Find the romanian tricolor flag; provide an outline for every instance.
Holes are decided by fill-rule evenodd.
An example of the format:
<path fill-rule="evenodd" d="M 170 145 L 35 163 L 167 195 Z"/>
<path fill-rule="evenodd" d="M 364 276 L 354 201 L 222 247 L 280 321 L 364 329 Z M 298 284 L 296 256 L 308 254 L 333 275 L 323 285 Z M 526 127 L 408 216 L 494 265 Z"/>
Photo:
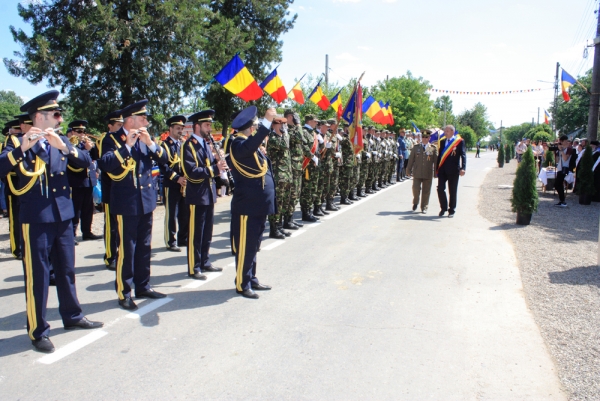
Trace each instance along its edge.
<path fill-rule="evenodd" d="M 320 84 L 321 80 L 319 82 L 313 90 L 309 96 L 309 99 L 314 103 L 320 107 L 323 111 L 325 111 L 330 107 L 330 103 L 329 101 L 323 92 L 321 86 L 320 88 Z"/>
<path fill-rule="evenodd" d="M 332 99 L 330 103 L 331 107 L 336 111 L 337 119 L 338 120 L 340 120 L 343 110 L 342 102 L 341 97 L 341 89 Z"/>
<path fill-rule="evenodd" d="M 305 99 L 300 85 L 300 81 L 304 78 L 304 74 L 301 79 L 296 83 L 292 89 L 288 94 L 288 97 L 293 100 L 297 102 L 298 104 L 302 105 L 305 103 Z"/>
<path fill-rule="evenodd" d="M 544 116 L 545 124 L 549 125 L 550 116 L 548 112 L 545 109 L 544 112 Z"/>
<path fill-rule="evenodd" d="M 377 123 L 383 124 L 382 119 L 384 115 L 380 105 L 371 95 L 362 103 L 362 113 L 366 114 L 373 121 Z"/>
<path fill-rule="evenodd" d="M 282 82 L 277 73 L 277 69 L 274 69 L 272 73 L 260 84 L 260 87 L 266 92 L 279 104 L 287 98 L 287 93 Z"/>
<path fill-rule="evenodd" d="M 237 53 L 228 64 L 215 76 L 215 80 L 231 92 L 242 99 L 246 102 L 259 99 L 263 95 L 263 91 L 245 66 Z"/>
<path fill-rule="evenodd" d="M 574 78 L 563 69 L 562 71 L 561 78 L 561 85 L 563 98 L 565 102 L 569 102 L 570 101 L 570 97 L 567 91 L 569 87 L 573 86 L 576 82 L 577 82 L 575 78 Z"/>
<path fill-rule="evenodd" d="M 362 89 L 359 82 L 342 114 L 343 119 L 350 124 L 349 128 L 349 139 L 352 144 L 355 156 L 363 149 L 362 120 L 362 112 L 363 108 L 362 97 Z"/>
<path fill-rule="evenodd" d="M 382 101 L 378 101 L 379 105 L 380 105 L 383 116 L 380 123 L 383 125 L 388 125 L 390 124 L 389 119 L 389 114 L 387 109 L 385 105 Z"/>
<path fill-rule="evenodd" d="M 391 106 L 389 102 L 387 102 L 385 106 L 388 112 L 388 115 L 389 125 L 393 125 L 395 124 L 395 120 L 394 120 Z"/>

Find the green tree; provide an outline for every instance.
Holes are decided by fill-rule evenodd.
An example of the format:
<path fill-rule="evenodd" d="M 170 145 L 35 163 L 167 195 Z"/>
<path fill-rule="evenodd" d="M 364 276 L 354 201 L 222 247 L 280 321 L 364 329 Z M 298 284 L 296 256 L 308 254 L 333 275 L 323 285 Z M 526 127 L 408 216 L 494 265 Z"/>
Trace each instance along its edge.
<path fill-rule="evenodd" d="M 437 120 L 436 122 L 438 127 L 444 127 L 444 125 L 456 125 L 456 118 L 453 112 L 453 106 L 452 101 L 448 95 L 444 95 L 437 98 L 434 102 L 434 108 L 437 115 Z"/>
<path fill-rule="evenodd" d="M 474 131 L 478 139 L 479 139 L 488 135 L 491 127 L 492 129 L 492 123 L 488 119 L 487 113 L 487 109 L 482 103 L 478 102 L 473 108 L 469 110 L 465 110 L 464 112 L 457 116 L 457 122 L 461 125 L 466 126 L 470 126 Z"/>
<path fill-rule="evenodd" d="M 207 72 L 211 77 L 218 73 L 225 64 L 237 52 L 241 52 L 245 65 L 259 83 L 269 74 L 276 63 L 282 61 L 281 52 L 282 43 L 280 36 L 293 28 L 297 15 L 290 16 L 288 9 L 293 0 L 211 0 L 209 6 L 214 15 L 210 22 L 211 29 L 217 33 L 224 40 L 215 40 L 212 36 L 207 51 L 210 56 L 209 61 L 205 67 Z M 215 118 L 222 124 L 224 134 L 231 123 L 231 116 L 235 111 L 247 106 L 242 100 L 236 97 L 214 81 L 209 87 L 204 97 L 206 101 L 216 112 Z M 272 102 L 271 99 L 266 95 L 254 103 L 262 113 Z M 234 38 L 242 39 L 235 44 L 230 44 L 232 34 Z"/>
<path fill-rule="evenodd" d="M 501 145 L 498 149 L 497 160 L 499 168 L 503 168 L 505 161 L 504 148 L 505 147 Z"/>
<path fill-rule="evenodd" d="M 539 200 L 536 186 L 537 178 L 537 172 L 536 165 L 531 147 L 530 146 L 524 154 L 522 160 L 517 169 L 516 176 L 513 185 L 512 195 L 511 199 L 512 211 L 522 214 L 531 214 L 537 211 Z"/>
<path fill-rule="evenodd" d="M 13 91 L 8 91 L 0 90 L 0 128 L 3 128 L 6 123 L 14 119 L 14 116 L 20 114 L 20 106 L 23 104 L 23 100 Z M 0 136 L 0 142 L 3 143 L 5 139 L 1 133 Z"/>
<path fill-rule="evenodd" d="M 509 127 L 503 130 L 502 136 L 504 140 L 511 143 L 515 143 L 522 139 L 526 137 L 527 133 L 532 129 L 531 123 L 522 123 L 522 124 Z"/>
<path fill-rule="evenodd" d="M 553 135 L 544 131 L 539 131 L 534 134 L 534 135 L 532 139 L 534 142 L 542 141 L 543 142 L 550 142 L 554 139 Z"/>
<path fill-rule="evenodd" d="M 576 83 L 569 90 L 571 100 L 566 103 L 560 95 L 556 104 L 556 112 L 552 116 L 557 130 L 562 134 L 568 134 L 581 128 L 587 133 L 587 124 L 588 120 L 590 95 L 586 90 Z M 577 78 L 586 88 L 591 88 L 592 70 L 588 70 L 584 75 Z"/>
<path fill-rule="evenodd" d="M 455 128 L 458 130 L 459 134 L 463 139 L 467 148 L 470 149 L 474 147 L 477 141 L 475 132 L 472 128 L 468 126 L 459 125 Z"/>
<path fill-rule="evenodd" d="M 380 81 L 371 88 L 367 88 L 366 93 L 372 95 L 377 101 L 390 102 L 395 122 L 391 129 L 397 132 L 399 128 L 411 128 L 411 121 L 415 123 L 418 127 L 427 127 L 436 123 L 436 114 L 433 107 L 433 103 L 428 92 L 430 86 L 429 82 L 420 77 L 415 78 L 409 70 L 406 75 L 390 78 L 384 81 Z"/>
<path fill-rule="evenodd" d="M 512 159 L 511 150 L 510 144 L 507 143 L 504 147 L 505 164 L 506 163 L 510 163 L 511 159 Z"/>
<path fill-rule="evenodd" d="M 555 164 L 555 159 L 554 152 L 553 152 L 549 150 L 545 152 L 545 155 L 544 160 L 542 165 L 543 167 L 554 166 Z"/>

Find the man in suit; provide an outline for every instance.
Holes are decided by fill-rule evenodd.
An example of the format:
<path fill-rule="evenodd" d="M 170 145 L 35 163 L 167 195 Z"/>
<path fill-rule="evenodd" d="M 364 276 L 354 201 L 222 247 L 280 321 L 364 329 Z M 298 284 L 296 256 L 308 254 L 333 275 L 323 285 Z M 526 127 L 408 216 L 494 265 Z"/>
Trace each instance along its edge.
<path fill-rule="evenodd" d="M 160 166 L 163 180 L 165 211 L 165 224 L 164 231 L 165 243 L 167 250 L 175 252 L 181 252 L 180 246 L 188 246 L 189 207 L 185 201 L 185 188 L 187 183 L 185 178 L 182 173 L 180 163 L 180 154 L 183 131 L 187 118 L 182 115 L 177 115 L 166 120 L 169 127 L 169 136 L 165 139 L 161 145 L 165 151 L 168 159 L 168 163 Z"/>
<path fill-rule="evenodd" d="M 412 191 L 413 193 L 413 206 L 412 210 L 415 211 L 419 204 L 419 200 L 421 200 L 421 210 L 423 214 L 427 213 L 434 172 L 438 156 L 437 147 L 433 144 L 429 144 L 429 139 L 432 132 L 428 130 L 424 130 L 422 134 L 422 143 L 415 146 L 410 154 L 406 168 L 407 177 L 413 177 Z"/>
<path fill-rule="evenodd" d="M 162 298 L 166 296 L 150 288 L 150 265 L 153 212 L 156 207 L 156 193 L 152 178 L 152 161 L 154 160 L 159 164 L 167 163 L 166 151 L 153 142 L 146 128 L 148 124 L 147 100 L 144 99 L 126 107 L 121 111 L 124 121 L 123 126 L 115 133 L 109 135 L 110 139 L 103 146 L 103 155 L 100 161 L 100 168 L 108 173 L 112 180 L 110 206 L 117 220 L 119 243 L 118 259 L 116 265 L 116 288 L 119 306 L 127 310 L 136 310 L 137 306 L 131 297 L 132 285 L 135 285 L 135 295 L 139 298 Z"/>
<path fill-rule="evenodd" d="M 19 145 L 0 155 L 0 176 L 13 171 L 17 173 L 19 185 L 17 192 L 21 202 L 22 245 L 24 253 L 24 270 L 28 333 L 36 350 L 48 353 L 54 351 L 54 347 L 48 336 L 50 327 L 45 318 L 50 276 L 51 260 L 55 271 L 60 313 L 65 329 L 90 329 L 102 327 L 102 323 L 89 321 L 83 314 L 77 297 L 75 285 L 73 218 L 74 214 L 70 188 L 66 174 L 68 161 L 82 168 L 88 168 L 91 161 L 88 155 L 73 147 L 65 137 L 56 133 L 54 129 L 62 122 L 61 110 L 56 100 L 60 92 L 53 90 L 32 99 L 21 107 L 21 111 L 29 113 L 33 127 L 19 141 Z"/>
<path fill-rule="evenodd" d="M 99 157 L 98 150 L 95 145 L 85 134 L 88 123 L 86 120 L 76 120 L 71 122 L 68 126 L 71 130 L 70 142 L 77 148 L 79 152 L 87 153 L 92 162 L 88 168 L 82 168 L 77 166 L 73 163 L 69 162 L 67 168 L 67 175 L 72 193 L 72 198 L 75 215 L 73 219 L 73 228 L 75 236 L 81 220 L 82 240 L 95 240 L 103 237 L 92 233 L 92 224 L 94 211 L 93 194 L 93 188 L 97 185 L 96 161 Z M 77 240 L 74 245 L 78 245 Z"/>
<path fill-rule="evenodd" d="M 460 176 L 464 176 L 466 167 L 466 148 L 464 140 L 459 136 L 455 135 L 455 129 L 453 125 L 449 125 L 444 128 L 444 138 L 440 142 L 440 147 L 439 154 L 436 166 L 438 181 L 437 191 L 441 210 L 438 216 L 442 217 L 447 211 L 450 218 L 454 217 L 457 201 L 457 189 Z M 448 183 L 448 188 L 450 200 L 448 205 L 448 200 L 446 194 L 446 183 Z"/>
<path fill-rule="evenodd" d="M 116 259 L 118 248 L 118 237 L 116 216 L 112 211 L 110 204 L 111 190 L 112 180 L 104 170 L 100 169 L 101 173 L 100 177 L 101 181 L 102 202 L 104 209 L 104 241 L 105 249 L 104 260 L 107 270 L 116 271 Z M 121 114 L 121 110 L 116 110 L 106 115 L 104 119 L 107 124 L 108 130 L 101 138 L 97 145 L 99 158 L 103 157 L 103 149 L 106 147 L 104 143 L 113 142 L 111 135 L 117 132 L 123 125 L 123 118 Z"/>
<path fill-rule="evenodd" d="M 270 286 L 261 284 L 256 276 L 257 265 L 256 256 L 266 224 L 267 215 L 276 214 L 277 210 L 275 203 L 275 185 L 270 160 L 258 150 L 262 142 L 269 134 L 272 122 L 276 115 L 275 108 L 268 109 L 256 133 L 254 126 L 257 110 L 256 106 L 250 106 L 239 113 L 232 123 L 232 127 L 237 132 L 226 141 L 225 150 L 228 165 L 231 170 L 236 186 L 231 203 L 231 240 L 236 262 L 236 292 L 247 298 L 256 299 L 260 298 L 255 291 L 271 290 Z"/>
<path fill-rule="evenodd" d="M 209 253 L 213 230 L 214 208 L 216 201 L 216 187 L 214 178 L 219 176 L 220 172 L 226 169 L 226 162 L 214 157 L 211 150 L 211 133 L 214 110 L 206 110 L 190 115 L 189 120 L 193 125 L 193 133 L 183 145 L 180 158 L 181 171 L 187 182 L 185 201 L 189 209 L 188 260 L 188 274 L 192 279 L 206 280 L 205 272 L 219 272 L 223 269 L 211 265 Z M 237 191 L 237 181 L 234 196 Z"/>

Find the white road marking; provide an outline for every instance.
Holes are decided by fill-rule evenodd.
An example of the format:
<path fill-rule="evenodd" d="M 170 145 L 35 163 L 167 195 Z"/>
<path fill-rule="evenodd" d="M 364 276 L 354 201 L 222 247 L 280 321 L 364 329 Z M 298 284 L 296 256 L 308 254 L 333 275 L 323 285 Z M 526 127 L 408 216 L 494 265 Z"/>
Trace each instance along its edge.
<path fill-rule="evenodd" d="M 90 344 L 103 337 L 109 333 L 103 330 L 96 330 L 72 342 L 57 350 L 53 353 L 45 356 L 39 359 L 38 358 L 38 362 L 45 364 L 51 364 L 65 357 Z"/>
<path fill-rule="evenodd" d="M 283 244 L 285 240 L 279 240 L 273 242 L 267 246 L 263 248 L 260 249 L 264 250 L 271 250 Z"/>
<path fill-rule="evenodd" d="M 188 284 L 182 287 L 182 289 L 185 288 L 197 288 L 213 280 L 222 275 L 222 272 L 214 272 L 210 273 L 205 273 L 206 276 L 207 274 L 207 280 L 195 280 Z M 234 263 L 229 265 L 227 266 L 234 265 Z"/>
<path fill-rule="evenodd" d="M 125 317 L 132 319 L 137 319 L 146 314 L 174 300 L 171 298 L 167 297 L 165 298 L 159 299 L 147 305 L 140 308 L 136 311 L 128 314 Z"/>

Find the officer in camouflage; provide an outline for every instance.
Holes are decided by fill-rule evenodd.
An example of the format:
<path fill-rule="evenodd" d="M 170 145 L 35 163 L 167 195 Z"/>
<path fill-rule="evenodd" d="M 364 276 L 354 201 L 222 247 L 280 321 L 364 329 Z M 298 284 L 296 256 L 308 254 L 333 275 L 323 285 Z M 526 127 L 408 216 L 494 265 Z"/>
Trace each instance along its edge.
<path fill-rule="evenodd" d="M 340 209 L 334 204 L 334 198 L 337 191 L 339 180 L 339 173 L 341 162 L 341 152 L 340 141 L 342 137 L 338 132 L 338 123 L 334 118 L 327 121 L 330 127 L 328 133 L 328 139 L 332 146 L 328 150 L 328 155 L 331 159 L 332 167 L 333 168 L 329 185 L 329 187 L 325 196 L 326 208 L 327 211 L 336 211 Z"/>
<path fill-rule="evenodd" d="M 331 159 L 327 155 L 328 146 L 332 146 L 327 140 L 329 125 L 325 120 L 320 120 L 317 127 L 318 129 L 317 138 L 319 143 L 318 147 L 319 163 L 319 181 L 314 199 L 314 207 L 313 214 L 316 216 L 322 216 L 330 214 L 323 209 L 324 197 L 329 187 L 330 176 L 333 170 L 333 164 Z"/>
<path fill-rule="evenodd" d="M 303 140 L 303 134 L 299 116 L 290 109 L 283 112 L 287 122 L 292 171 L 292 183 L 290 191 L 290 208 L 283 217 L 284 221 L 283 228 L 291 230 L 303 227 L 303 224 L 293 221 L 293 213 L 299 200 L 302 182 L 302 172 L 303 150 L 302 146 Z"/>
<path fill-rule="evenodd" d="M 287 231 L 283 230 L 282 216 L 291 215 L 290 208 L 292 208 L 291 192 L 293 179 L 292 170 L 292 163 L 289 144 L 290 140 L 287 129 L 287 119 L 283 117 L 275 117 L 272 122 L 271 130 L 267 144 L 267 154 L 271 161 L 274 181 L 276 186 L 275 190 L 277 207 L 276 209 L 277 213 L 268 216 L 270 229 L 269 238 L 284 239 L 292 234 Z M 292 230 L 297 230 L 299 227 L 293 226 Z"/>
<path fill-rule="evenodd" d="M 314 115 L 310 114 L 305 116 L 305 124 L 303 128 L 303 142 L 302 146 L 304 159 L 303 162 L 302 189 L 301 187 L 300 201 L 302 212 L 302 221 L 315 222 L 319 219 L 313 215 L 312 209 L 314 201 L 314 196 L 318 182 L 318 169 L 319 160 L 317 156 L 318 146 L 318 140 L 315 131 L 316 126 L 318 121 Z"/>
<path fill-rule="evenodd" d="M 355 162 L 353 152 L 353 148 L 349 138 L 347 127 L 346 127 L 343 138 L 340 142 L 342 161 L 342 165 L 340 169 L 339 187 L 340 193 L 340 204 L 345 205 L 351 205 L 353 202 L 348 198 L 351 191 L 353 179 L 353 169 Z"/>
<path fill-rule="evenodd" d="M 360 153 L 362 162 L 360 172 L 358 183 L 356 189 L 356 197 L 364 197 L 368 196 L 365 191 L 364 187 L 366 183 L 367 178 L 369 174 L 371 161 L 370 159 L 371 157 L 370 152 L 367 151 L 365 144 L 366 139 L 367 138 L 363 137 L 363 148 Z"/>

